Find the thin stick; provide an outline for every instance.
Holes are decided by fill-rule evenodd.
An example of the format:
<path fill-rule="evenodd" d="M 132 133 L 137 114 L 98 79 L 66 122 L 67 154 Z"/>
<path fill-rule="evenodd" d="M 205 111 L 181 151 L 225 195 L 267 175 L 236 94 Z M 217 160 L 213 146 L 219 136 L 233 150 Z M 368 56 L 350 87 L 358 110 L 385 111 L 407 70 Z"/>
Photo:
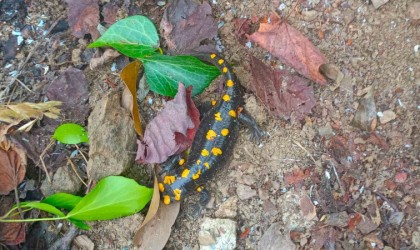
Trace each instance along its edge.
<path fill-rule="evenodd" d="M 15 187 L 14 190 L 15 198 L 17 206 L 18 212 L 19 210 L 19 214 L 22 220 L 23 218 L 24 220 L 24 215 L 21 209 L 20 204 L 18 193 L 17 187 Z"/>
<path fill-rule="evenodd" d="M 335 166 L 335 165 L 331 160 L 331 163 L 334 173 L 335 176 L 339 185 L 340 190 L 342 194 L 345 194 L 345 191 L 341 184 L 341 182 L 336 169 Z"/>
<path fill-rule="evenodd" d="M 76 143 L 75 145 L 76 147 L 82 156 L 87 166 L 88 162 L 87 158 L 84 156 L 84 155 L 82 151 L 80 149 Z"/>
<path fill-rule="evenodd" d="M 20 83 L 20 85 L 26 89 L 28 91 L 32 93 L 34 92 L 26 86 L 23 82 L 18 79 L 15 80 L 19 83 Z"/>
<path fill-rule="evenodd" d="M 71 166 L 73 171 L 81 182 L 87 187 L 89 186 L 83 181 L 83 180 L 78 173 L 74 164 L 68 156 L 67 158 L 68 162 Z"/>
<path fill-rule="evenodd" d="M 376 191 L 373 191 L 373 193 L 377 195 L 386 202 L 397 212 L 399 212 L 400 211 L 397 206 L 386 197 L 382 194 Z"/>
<path fill-rule="evenodd" d="M 53 144 L 54 146 L 55 141 L 53 140 L 50 141 L 50 142 L 40 155 L 39 158 L 40 158 L 41 164 L 46 174 L 48 180 L 51 185 L 52 182 L 48 172 L 44 161 L 43 158 L 47 151 L 47 149 L 48 151 Z"/>
<path fill-rule="evenodd" d="M 295 144 L 307 153 L 307 154 L 315 164 L 316 166 L 321 167 L 319 163 L 315 161 L 315 160 L 311 153 L 309 153 L 307 149 L 303 147 L 300 143 L 294 140 L 292 140 Z"/>

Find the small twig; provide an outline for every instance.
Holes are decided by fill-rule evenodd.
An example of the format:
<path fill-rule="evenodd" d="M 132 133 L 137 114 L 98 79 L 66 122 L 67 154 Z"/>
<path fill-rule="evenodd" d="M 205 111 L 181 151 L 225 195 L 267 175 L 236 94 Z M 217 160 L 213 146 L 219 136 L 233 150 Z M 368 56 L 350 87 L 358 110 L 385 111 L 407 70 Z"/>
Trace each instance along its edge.
<path fill-rule="evenodd" d="M 76 227 L 72 225 L 69 230 L 69 231 L 66 232 L 63 237 L 57 240 L 49 249 L 58 250 L 65 250 L 70 249 L 70 245 L 72 241 L 78 232 L 79 231 Z"/>
<path fill-rule="evenodd" d="M 48 172 L 44 161 L 43 158 L 46 153 L 55 142 L 56 141 L 52 140 L 50 142 L 40 155 L 39 158 L 40 158 L 41 164 L 46 174 L 48 180 L 51 185 L 52 182 Z"/>
<path fill-rule="evenodd" d="M 88 163 L 88 160 L 87 159 L 83 153 L 80 149 L 76 143 L 75 145 L 76 147 L 82 156 L 87 166 Z"/>
<path fill-rule="evenodd" d="M 24 219 L 24 215 L 21 209 L 20 204 L 18 193 L 17 187 L 15 187 L 14 190 L 15 198 L 17 206 L 18 211 L 21 218 L 22 219 Z"/>
<path fill-rule="evenodd" d="M 399 212 L 400 212 L 400 211 L 396 205 L 387 198 L 387 197 L 380 193 L 376 191 L 373 191 L 373 193 L 380 197 L 382 199 L 390 205 L 394 210 L 394 211 Z"/>
<path fill-rule="evenodd" d="M 19 83 L 20 83 L 20 85 L 26 89 L 28 91 L 32 93 L 34 92 L 26 86 L 23 82 L 18 79 L 15 80 Z"/>
<path fill-rule="evenodd" d="M 303 147 L 300 143 L 294 140 L 292 140 L 295 144 L 307 153 L 307 154 L 315 164 L 316 166 L 321 167 L 319 163 L 317 162 L 316 161 L 312 155 L 313 154 L 309 153 L 307 149 Z"/>
<path fill-rule="evenodd" d="M 334 174 L 337 180 L 340 190 L 341 193 L 344 194 L 345 194 L 345 191 L 341 184 L 341 182 L 336 169 L 335 166 L 335 165 L 331 160 L 330 162 L 334 172 Z"/>
<path fill-rule="evenodd" d="M 74 164 L 68 156 L 67 158 L 68 162 L 72 168 L 73 171 L 81 182 L 87 187 L 88 187 L 88 186 L 83 180 L 78 173 Z"/>

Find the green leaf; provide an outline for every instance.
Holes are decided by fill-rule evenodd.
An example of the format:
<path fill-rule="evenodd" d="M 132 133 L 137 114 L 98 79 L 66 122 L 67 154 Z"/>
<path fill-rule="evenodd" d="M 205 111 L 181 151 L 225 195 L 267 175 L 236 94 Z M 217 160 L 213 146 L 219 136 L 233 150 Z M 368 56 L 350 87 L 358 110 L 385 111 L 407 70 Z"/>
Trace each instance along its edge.
<path fill-rule="evenodd" d="M 157 31 L 153 23 L 145 16 L 135 15 L 137 16 L 130 16 L 115 23 L 98 39 L 87 47 L 91 48 L 107 46 L 112 47 L 128 57 L 138 58 L 155 53 L 155 52 L 158 47 L 158 43 L 159 39 Z"/>
<path fill-rule="evenodd" d="M 85 230 L 89 230 L 90 228 L 90 226 L 86 224 L 86 223 L 82 221 L 69 218 L 68 219 L 69 221 L 79 228 Z"/>
<path fill-rule="evenodd" d="M 49 204 L 56 207 L 56 208 L 60 208 L 65 209 L 69 211 L 73 209 L 80 201 L 83 197 L 72 195 L 73 194 L 61 193 L 57 193 L 48 197 L 41 201 L 43 203 Z"/>
<path fill-rule="evenodd" d="M 221 73 L 219 71 L 215 66 L 206 64 L 194 57 L 190 56 L 171 56 L 157 54 L 143 58 L 139 58 L 144 64 L 146 78 L 151 90 L 159 94 L 173 97 L 177 93 L 178 83 L 182 83 L 186 86 L 193 86 L 192 93 L 193 96 L 202 92 L 211 82 L 215 78 Z"/>
<path fill-rule="evenodd" d="M 49 204 L 44 203 L 36 201 L 37 202 L 27 202 L 21 205 L 21 208 L 30 207 L 28 208 L 33 208 L 48 212 L 49 213 L 54 214 L 60 217 L 65 217 L 65 214 L 55 207 Z"/>
<path fill-rule="evenodd" d="M 67 124 L 63 124 L 56 128 L 53 137 L 57 140 L 64 144 L 76 144 L 84 142 L 88 142 L 89 140 L 86 130 L 81 126 L 77 124 L 69 123 L 65 123 Z"/>
<path fill-rule="evenodd" d="M 142 186 L 136 183 L 134 180 L 119 176 L 110 176 L 100 180 L 93 190 L 89 193 L 77 204 L 75 208 L 68 213 L 67 217 L 72 219 L 89 221 L 96 220 L 107 220 L 130 215 L 139 211 L 151 200 L 153 189 Z"/>

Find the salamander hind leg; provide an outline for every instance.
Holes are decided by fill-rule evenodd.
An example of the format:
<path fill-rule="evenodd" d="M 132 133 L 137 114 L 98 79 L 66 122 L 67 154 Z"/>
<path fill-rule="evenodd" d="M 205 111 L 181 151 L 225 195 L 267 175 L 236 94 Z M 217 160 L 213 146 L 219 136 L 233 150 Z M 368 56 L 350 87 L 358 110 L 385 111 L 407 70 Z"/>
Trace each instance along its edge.
<path fill-rule="evenodd" d="M 260 127 L 255 120 L 249 113 L 244 110 L 243 109 L 240 113 L 239 111 L 238 119 L 241 123 L 242 124 L 249 128 L 251 132 L 250 139 L 254 142 L 258 143 L 261 142 L 262 138 L 267 136 L 269 134 L 260 128 Z"/>
<path fill-rule="evenodd" d="M 202 212 L 209 202 L 211 197 L 211 195 L 208 190 L 202 186 L 197 188 L 197 192 L 199 193 L 200 197 L 198 204 L 195 204 L 191 207 L 190 214 L 192 217 L 192 218 L 196 219 L 200 216 Z"/>

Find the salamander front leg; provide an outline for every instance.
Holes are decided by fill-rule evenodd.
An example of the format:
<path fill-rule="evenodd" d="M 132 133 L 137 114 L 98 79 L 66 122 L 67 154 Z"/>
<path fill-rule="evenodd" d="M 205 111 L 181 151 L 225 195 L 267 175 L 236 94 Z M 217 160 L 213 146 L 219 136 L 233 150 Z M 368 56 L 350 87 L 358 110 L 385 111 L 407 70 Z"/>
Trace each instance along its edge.
<path fill-rule="evenodd" d="M 267 133 L 260 128 L 260 127 L 255 120 L 249 113 L 244 110 L 243 109 L 240 113 L 239 111 L 238 119 L 241 123 L 242 124 L 246 126 L 250 129 L 251 133 L 250 137 L 252 141 L 256 142 L 260 142 L 263 137 L 267 136 Z"/>

